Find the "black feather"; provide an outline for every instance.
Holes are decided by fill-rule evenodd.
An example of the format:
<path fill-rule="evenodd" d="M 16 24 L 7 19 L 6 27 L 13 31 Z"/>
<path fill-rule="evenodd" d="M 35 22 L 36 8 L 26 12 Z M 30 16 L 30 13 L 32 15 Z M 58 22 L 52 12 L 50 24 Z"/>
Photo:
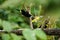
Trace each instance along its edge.
<path fill-rule="evenodd" d="M 24 15 L 26 17 L 31 17 L 32 15 L 28 13 L 30 12 L 23 10 L 21 10 L 22 15 Z"/>
<path fill-rule="evenodd" d="M 33 15 L 29 14 L 29 12 L 23 9 L 22 8 L 21 13 L 22 15 L 26 17 L 31 17 Z M 19 11 L 21 10 L 17 9 L 15 10 Z"/>

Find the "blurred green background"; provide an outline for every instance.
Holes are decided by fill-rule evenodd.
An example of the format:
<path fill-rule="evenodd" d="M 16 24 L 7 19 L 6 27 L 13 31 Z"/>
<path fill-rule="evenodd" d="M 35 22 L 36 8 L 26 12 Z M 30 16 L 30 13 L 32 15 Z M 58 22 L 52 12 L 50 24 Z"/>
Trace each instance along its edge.
<path fill-rule="evenodd" d="M 49 16 L 50 18 L 50 27 L 47 28 L 60 28 L 60 0 L 0 0 L 0 29 L 3 30 L 1 29 L 8 31 L 8 32 L 14 29 L 25 28 L 30 28 L 29 20 L 30 19 L 24 16 L 22 16 L 22 15 L 19 11 L 15 10 L 17 9 L 21 10 L 22 8 L 25 9 L 28 7 L 30 7 L 31 14 L 34 16 L 43 16 L 43 18 L 44 20 L 48 18 Z M 11 40 L 9 39 L 4 37 L 5 36 L 7 35 L 8 38 L 10 36 L 8 34 L 4 34 L 3 36 L 2 34 L 3 38 L 3 40 Z M 38 25 L 42 23 L 40 22 L 39 22 Z M 35 26 L 38 24 L 34 24 Z M 11 34 L 15 36 L 17 35 Z M 17 36 L 16 38 L 19 40 Z M 42 20 L 41 18 L 40 20 Z M 16 40 L 15 38 L 14 40 Z M 2 40 L 2 39 L 1 38 L 1 40 Z"/>

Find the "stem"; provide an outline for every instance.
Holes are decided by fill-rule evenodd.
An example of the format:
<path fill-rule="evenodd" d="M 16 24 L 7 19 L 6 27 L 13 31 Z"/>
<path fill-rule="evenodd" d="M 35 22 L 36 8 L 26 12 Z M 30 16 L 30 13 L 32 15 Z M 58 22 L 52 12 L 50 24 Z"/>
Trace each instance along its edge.
<path fill-rule="evenodd" d="M 32 18 L 31 16 L 30 19 L 30 28 L 33 29 Z"/>

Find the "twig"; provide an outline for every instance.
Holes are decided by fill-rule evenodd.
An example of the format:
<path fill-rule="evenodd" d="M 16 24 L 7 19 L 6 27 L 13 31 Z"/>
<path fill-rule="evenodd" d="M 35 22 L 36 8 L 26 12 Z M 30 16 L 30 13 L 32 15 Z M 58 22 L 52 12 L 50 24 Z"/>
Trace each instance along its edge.
<path fill-rule="evenodd" d="M 31 16 L 30 18 L 30 25 L 31 29 L 33 29 L 32 18 Z"/>
<path fill-rule="evenodd" d="M 60 36 L 60 29 L 43 29 L 44 32 L 48 35 L 56 35 Z M 14 33 L 18 35 L 22 35 L 22 31 L 25 29 L 22 29 L 18 30 L 12 30 L 10 33 Z M 8 33 L 7 31 L 1 30 L 0 29 L 0 33 Z"/>
<path fill-rule="evenodd" d="M 33 29 L 32 19 L 32 15 L 30 18 L 29 16 L 30 22 L 30 28 Z M 30 13 L 28 14 L 31 14 L 30 7 L 28 6 L 26 10 Z"/>

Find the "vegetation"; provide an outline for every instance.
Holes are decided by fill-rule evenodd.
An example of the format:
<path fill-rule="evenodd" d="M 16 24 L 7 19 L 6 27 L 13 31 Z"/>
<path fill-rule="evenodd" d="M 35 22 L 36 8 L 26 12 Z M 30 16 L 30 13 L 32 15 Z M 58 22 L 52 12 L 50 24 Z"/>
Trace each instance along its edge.
<path fill-rule="evenodd" d="M 5 33 L 0 33 L 0 40 L 55 40 L 55 36 L 49 36 L 49 35 L 46 35 L 42 29 L 39 29 L 39 28 L 43 28 L 45 26 L 45 22 L 47 20 L 48 21 L 48 24 L 46 25 L 47 27 L 46 28 L 60 28 L 60 0 L 0 0 L 0 30 L 6 30 L 8 32 L 8 34 L 5 34 Z M 28 7 L 29 7 L 30 11 L 31 14 L 34 16 L 35 19 L 31 21 L 30 20 L 28 17 L 22 16 L 22 15 L 20 11 L 18 11 L 18 10 L 24 9 L 24 10 L 27 10 Z M 12 31 L 12 30 L 17 30 L 17 29 L 25 29 L 23 30 L 23 33 L 22 33 L 23 35 L 17 35 L 13 33 L 10 33 L 10 31 Z M 33 23 L 33 26 L 35 29 L 32 30 L 30 27 L 31 25 L 30 25 L 30 22 L 32 22 Z M 58 40 L 57 38 L 56 40 Z M 17 10 L 17 9 L 19 9 Z M 42 27 L 42 26 L 44 26 Z M 36 19 L 37 18 L 37 19 Z"/>

